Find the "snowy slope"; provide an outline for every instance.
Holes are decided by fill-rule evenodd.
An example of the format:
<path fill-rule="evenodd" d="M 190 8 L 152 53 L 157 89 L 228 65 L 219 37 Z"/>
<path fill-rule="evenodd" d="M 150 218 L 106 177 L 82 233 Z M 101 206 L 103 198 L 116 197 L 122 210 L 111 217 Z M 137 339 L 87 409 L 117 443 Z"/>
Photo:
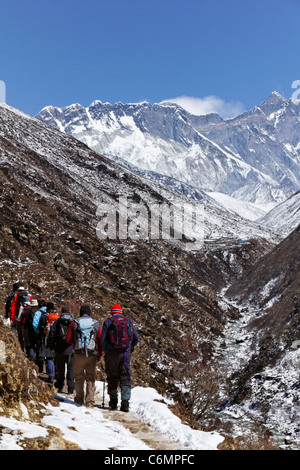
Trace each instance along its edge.
<path fill-rule="evenodd" d="M 96 222 L 96 207 L 101 201 L 116 205 L 115 197 L 108 197 L 108 192 L 114 193 L 116 183 L 119 194 L 128 196 L 128 200 L 137 194 L 143 203 L 148 207 L 153 203 L 162 202 L 161 195 L 166 202 L 177 203 L 191 202 L 191 198 L 181 193 L 175 192 L 157 182 L 152 181 L 134 173 L 107 158 L 104 158 L 65 133 L 59 132 L 40 120 L 29 116 L 9 106 L 0 103 L 0 136 L 15 141 L 38 154 L 44 161 L 64 172 L 68 168 L 68 174 L 72 182 L 71 186 L 79 197 L 89 198 L 91 202 L 95 207 L 95 217 L 94 222 Z M 232 237 L 237 238 L 263 238 L 273 241 L 277 241 L 278 237 L 274 229 L 267 229 L 251 220 L 247 220 L 232 212 L 228 211 L 216 201 L 203 193 L 203 199 L 197 199 L 205 205 L 204 214 L 204 233 L 206 238 Z M 36 181 L 36 167 L 28 161 L 26 169 L 27 184 L 36 192 L 41 192 L 40 186 Z M 14 155 L 10 155 L 7 151 L 0 154 L 0 162 L 19 165 L 19 159 Z M 106 174 L 99 170 L 103 165 L 106 169 Z"/>
<path fill-rule="evenodd" d="M 266 215 L 267 211 L 263 204 L 251 203 L 240 200 L 228 195 L 222 193 L 214 192 L 208 192 L 207 194 L 211 197 L 217 201 L 228 210 L 246 219 L 253 220 L 257 220 L 257 219 Z"/>
<path fill-rule="evenodd" d="M 221 147 L 207 138 L 190 123 L 184 110 L 178 106 L 170 105 L 151 105 L 147 103 L 124 105 L 120 103 L 113 105 L 96 101 L 86 108 L 76 104 L 61 109 L 50 107 L 44 108 L 37 117 L 60 130 L 72 135 L 82 141 L 97 152 L 110 157 L 120 157 L 144 170 L 148 170 L 167 175 L 193 185 L 198 189 L 213 190 L 229 189 L 230 184 L 237 190 L 238 179 L 242 179 L 246 182 L 248 176 L 252 173 L 256 174 L 255 178 L 263 180 L 271 184 L 275 182 L 268 175 L 258 172 L 248 164 L 236 153 Z"/>
<path fill-rule="evenodd" d="M 164 449 L 163 440 L 173 443 L 173 449 L 184 450 L 217 450 L 217 447 L 224 439 L 219 433 L 196 431 L 185 425 L 169 410 L 167 401 L 153 389 L 137 387 L 132 390 L 131 411 L 127 414 L 113 413 L 120 416 L 120 421 L 112 418 L 107 410 L 96 407 L 92 409 L 76 405 L 72 399 L 62 397 L 58 407 L 47 405 L 48 412 L 41 425 L 24 421 L 18 421 L 13 418 L 0 417 L 0 426 L 13 430 L 13 434 L 8 432 L 1 435 L 0 450 L 22 450 L 20 443 L 24 438 L 46 437 L 48 433 L 47 426 L 52 426 L 60 429 L 64 439 L 77 444 L 83 450 L 109 450 L 113 449 L 117 451 L 132 450 L 150 450 L 155 448 L 145 442 L 139 433 L 134 434 L 122 423 L 134 419 L 140 422 L 140 427 L 143 428 L 143 423 L 148 425 L 161 436 L 162 444 L 158 449 Z M 102 397 L 102 382 L 96 382 L 96 389 Z M 149 432 L 148 439 L 150 440 L 151 432 Z"/>
<path fill-rule="evenodd" d="M 262 224 L 274 229 L 278 232 L 281 232 L 285 237 L 294 229 L 299 225 L 300 219 L 300 190 L 283 202 L 274 208 L 268 213 L 257 221 L 262 223 Z"/>
<path fill-rule="evenodd" d="M 300 106 L 283 98 L 277 93 L 273 93 L 264 103 L 234 119 L 226 121 L 215 115 L 201 116 L 193 116 L 177 105 L 168 103 L 152 104 L 146 102 L 133 104 L 93 102 L 89 107 L 85 108 L 78 103 L 64 108 L 46 107 L 36 117 L 58 129 L 74 136 L 96 151 L 111 158 L 121 158 L 143 170 L 150 170 L 176 179 L 193 186 L 198 190 L 223 193 L 240 198 L 238 191 L 251 193 L 254 200 L 248 201 L 267 204 L 282 201 L 300 188 L 300 141 L 299 137 L 300 123 Z M 258 186 L 269 188 L 267 200 L 267 192 L 258 191 Z"/>
<path fill-rule="evenodd" d="M 300 442 L 298 421 L 299 411 L 299 377 L 300 355 L 300 341 L 294 341 L 289 348 L 282 346 L 282 355 L 276 363 L 263 368 L 249 379 L 246 398 L 223 409 L 224 417 L 233 424 L 236 435 L 240 434 L 242 429 L 251 429 L 254 422 L 263 423 L 273 434 L 275 442 L 282 446 L 287 445 L 293 442 L 294 449 L 299 449 Z M 256 342 L 259 333 L 250 326 L 253 319 L 262 315 L 261 309 L 255 308 L 251 304 L 244 303 L 242 307 L 231 301 L 240 311 L 240 318 L 235 323 L 227 323 L 221 343 L 225 341 L 226 345 L 225 353 L 222 360 L 222 364 L 234 372 L 248 366 L 247 362 L 254 353 L 259 354 L 259 346 L 255 351 L 253 346 Z M 265 306 L 270 307 L 275 302 L 279 300 L 279 295 Z M 268 295 L 268 286 L 265 287 L 262 297 Z M 216 350 L 221 346 L 217 343 Z M 221 350 L 224 351 L 224 343 Z"/>

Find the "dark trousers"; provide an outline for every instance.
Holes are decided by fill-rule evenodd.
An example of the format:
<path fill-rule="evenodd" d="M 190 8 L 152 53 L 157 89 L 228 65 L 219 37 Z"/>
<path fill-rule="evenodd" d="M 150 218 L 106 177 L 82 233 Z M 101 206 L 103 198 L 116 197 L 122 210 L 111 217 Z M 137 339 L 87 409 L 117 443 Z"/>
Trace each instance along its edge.
<path fill-rule="evenodd" d="M 105 369 L 107 376 L 108 389 L 108 393 L 112 399 L 117 399 L 117 392 L 119 385 L 121 389 L 121 400 L 129 400 L 131 395 L 131 353 L 132 352 L 128 351 L 123 353 L 118 354 L 108 353 L 105 354 Z"/>
<path fill-rule="evenodd" d="M 15 321 L 15 328 L 20 344 L 22 350 L 24 351 L 25 344 L 24 344 L 23 327 L 22 323 L 19 321 Z"/>
<path fill-rule="evenodd" d="M 73 355 L 68 355 L 60 354 L 56 353 L 56 375 L 57 373 L 56 385 L 58 389 L 63 389 L 65 381 L 66 376 L 66 381 L 69 392 L 70 391 L 74 390 L 74 380 L 73 359 Z"/>

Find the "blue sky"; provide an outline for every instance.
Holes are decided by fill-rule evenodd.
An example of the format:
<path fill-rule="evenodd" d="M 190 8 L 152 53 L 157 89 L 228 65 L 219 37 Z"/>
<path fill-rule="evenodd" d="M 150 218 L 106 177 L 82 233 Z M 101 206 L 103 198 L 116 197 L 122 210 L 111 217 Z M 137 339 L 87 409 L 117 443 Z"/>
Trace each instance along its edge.
<path fill-rule="evenodd" d="M 6 103 L 34 116 L 46 105 L 63 107 L 76 102 L 88 107 L 96 99 L 106 102 L 137 102 L 146 100 L 152 103 L 173 99 L 197 113 L 215 111 L 228 117 L 261 103 L 275 90 L 287 98 L 292 96 L 292 82 L 300 78 L 300 0 L 76 0 L 0 0 L 0 38 L 1 42 L 0 79 L 6 83 Z"/>

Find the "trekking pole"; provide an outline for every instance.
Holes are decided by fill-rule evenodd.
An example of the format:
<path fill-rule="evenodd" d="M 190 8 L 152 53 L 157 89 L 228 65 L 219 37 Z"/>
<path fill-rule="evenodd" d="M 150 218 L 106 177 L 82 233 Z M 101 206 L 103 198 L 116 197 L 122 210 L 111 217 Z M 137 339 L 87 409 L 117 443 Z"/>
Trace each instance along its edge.
<path fill-rule="evenodd" d="M 103 384 L 103 399 L 102 408 L 106 407 L 105 406 L 105 379 L 104 377 Z"/>

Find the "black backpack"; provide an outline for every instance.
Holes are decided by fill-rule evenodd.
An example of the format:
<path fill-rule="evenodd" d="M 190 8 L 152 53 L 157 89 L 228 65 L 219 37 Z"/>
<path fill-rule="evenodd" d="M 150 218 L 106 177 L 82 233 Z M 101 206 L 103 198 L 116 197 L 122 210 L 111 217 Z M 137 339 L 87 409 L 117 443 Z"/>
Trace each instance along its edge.
<path fill-rule="evenodd" d="M 17 293 L 17 291 L 11 291 L 8 296 L 6 300 L 5 306 L 6 318 L 8 318 L 10 314 L 10 310 L 11 308 L 12 302 Z"/>
<path fill-rule="evenodd" d="M 15 319 L 18 321 L 23 321 L 23 314 L 25 306 L 26 305 L 30 305 L 31 299 L 27 291 L 23 290 L 25 291 L 20 291 L 17 295 L 17 301 Z"/>
<path fill-rule="evenodd" d="M 60 317 L 57 321 L 56 332 L 58 339 L 62 341 L 66 341 L 66 337 L 68 329 L 71 323 L 74 319 L 74 317 L 71 313 L 65 312 Z"/>
<path fill-rule="evenodd" d="M 38 306 L 29 306 L 31 305 L 25 307 L 23 311 L 23 323 L 26 328 L 30 328 L 32 325 L 34 316 L 37 310 L 38 312 L 39 308 Z"/>

